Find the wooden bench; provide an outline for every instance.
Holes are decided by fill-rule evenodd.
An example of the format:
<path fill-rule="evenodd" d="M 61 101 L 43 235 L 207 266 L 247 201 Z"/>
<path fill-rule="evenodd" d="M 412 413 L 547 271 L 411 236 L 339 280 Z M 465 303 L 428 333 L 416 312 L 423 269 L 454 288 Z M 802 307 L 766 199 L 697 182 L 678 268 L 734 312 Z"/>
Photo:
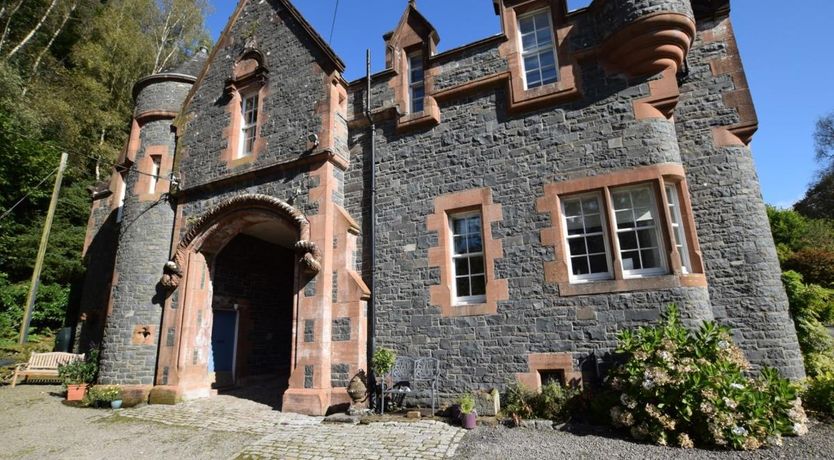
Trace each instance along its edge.
<path fill-rule="evenodd" d="M 381 408 L 384 414 L 384 395 L 390 395 L 402 401 L 407 396 L 431 396 L 432 414 L 434 414 L 436 406 L 436 396 L 440 371 L 439 360 L 435 358 L 413 358 L 405 356 L 398 356 L 390 373 L 386 375 L 383 381 Z"/>
<path fill-rule="evenodd" d="M 84 354 L 76 354 L 60 352 L 49 352 L 47 353 L 32 353 L 28 363 L 17 365 L 15 371 L 12 382 L 12 387 L 16 386 L 19 377 L 23 377 L 25 381 L 29 379 L 40 381 L 53 381 L 58 380 L 58 366 L 78 361 L 82 361 L 86 358 Z"/>

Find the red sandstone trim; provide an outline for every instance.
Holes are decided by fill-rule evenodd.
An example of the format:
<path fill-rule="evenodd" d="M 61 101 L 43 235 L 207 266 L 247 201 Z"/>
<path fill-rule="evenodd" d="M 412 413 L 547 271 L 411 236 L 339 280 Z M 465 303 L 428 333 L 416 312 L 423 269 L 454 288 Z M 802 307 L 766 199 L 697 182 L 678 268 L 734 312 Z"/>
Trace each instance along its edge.
<path fill-rule="evenodd" d="M 502 220 L 502 205 L 493 203 L 491 188 L 481 188 L 443 195 L 435 199 L 435 213 L 427 217 L 426 222 L 427 231 L 438 232 L 438 246 L 429 248 L 427 264 L 431 267 L 439 267 L 441 274 L 441 284 L 429 287 L 431 304 L 440 307 L 441 315 L 447 317 L 483 315 L 493 315 L 498 313 L 497 302 L 509 299 L 508 284 L 507 279 L 496 279 L 494 261 L 503 257 L 502 240 L 492 239 L 491 225 Z M 450 240 L 449 217 L 452 212 L 480 209 L 482 221 L 484 261 L 486 274 L 486 301 L 481 304 L 455 304 L 452 294 L 453 290 L 452 245 Z"/>
<path fill-rule="evenodd" d="M 676 73 L 683 63 L 695 36 L 696 26 L 692 19 L 682 14 L 661 12 L 643 17 L 629 24 L 606 39 L 602 45 L 600 55 L 611 69 L 633 77 L 656 74 L 670 68 Z"/>
<path fill-rule="evenodd" d="M 133 192 L 138 198 L 140 202 L 156 201 L 160 199 L 161 195 L 170 189 L 170 175 L 172 170 L 173 158 L 169 151 L 169 147 L 165 145 L 155 145 L 146 147 L 143 157 L 135 166 L 139 173 L 134 188 Z M 154 189 L 150 191 L 151 181 L 154 179 L 149 175 L 153 169 L 153 157 L 160 157 L 160 166 L 157 180 Z"/>
<path fill-rule="evenodd" d="M 575 24 L 565 16 L 566 9 L 563 5 L 559 6 L 551 0 L 534 0 L 516 5 L 502 2 L 500 13 L 503 31 L 508 40 L 499 47 L 499 54 L 507 60 L 509 66 L 508 95 L 510 112 L 517 112 L 530 110 L 571 100 L 581 96 L 581 73 L 575 55 L 570 51 L 567 38 Z M 559 71 L 559 78 L 557 82 L 531 89 L 524 89 L 523 65 L 521 57 L 521 46 L 518 28 L 518 16 L 533 11 L 549 8 L 554 31 Z"/>
<path fill-rule="evenodd" d="M 173 119 L 177 117 L 179 113 L 175 112 L 162 110 L 151 110 L 149 111 L 143 112 L 135 116 L 135 120 L 141 125 L 148 123 L 146 122 L 162 119 Z"/>
<path fill-rule="evenodd" d="M 516 374 L 517 381 L 532 390 L 540 390 L 542 386 L 540 371 L 563 371 L 566 385 L 577 387 L 581 386 L 582 382 L 582 376 L 580 371 L 578 371 L 574 365 L 572 353 L 531 353 L 527 355 L 529 372 Z"/>
<path fill-rule="evenodd" d="M 752 141 L 752 137 L 758 129 L 758 120 L 741 59 L 732 24 L 729 18 L 725 18 L 711 30 L 704 32 L 702 37 L 706 44 L 721 41 L 725 43 L 726 53 L 724 57 L 717 58 L 709 62 L 713 76 L 730 75 L 734 84 L 734 90 L 723 92 L 722 97 L 726 106 L 737 111 L 739 118 L 739 122 L 730 126 L 712 127 L 714 146 L 719 148 L 729 146 L 746 146 Z"/>
<path fill-rule="evenodd" d="M 547 282 L 557 284 L 561 296 L 570 296 L 641 290 L 653 290 L 680 287 L 707 287 L 703 262 L 691 209 L 691 204 L 683 167 L 676 164 L 659 164 L 605 175 L 582 178 L 544 185 L 544 195 L 537 200 L 537 212 L 550 214 L 552 226 L 541 230 L 541 244 L 554 247 L 555 261 L 545 262 L 545 277 Z M 610 223 L 615 222 L 609 188 L 648 182 L 655 183 L 657 206 L 662 216 L 668 216 L 668 203 L 664 185 L 673 184 L 678 188 L 682 218 L 683 232 L 688 245 L 692 273 L 683 274 L 674 243 L 674 237 L 669 219 L 665 217 L 661 223 L 665 250 L 672 273 L 666 276 L 639 278 L 624 278 L 618 249 L 616 228 Z M 608 224 L 608 239 L 612 245 L 611 251 L 614 274 L 614 279 L 581 283 L 571 283 L 568 268 L 568 258 L 562 224 L 562 214 L 560 197 L 602 189 Z"/>
<path fill-rule="evenodd" d="M 265 102 L 269 94 L 269 85 L 265 75 L 267 71 L 263 66 L 263 62 L 253 57 L 254 50 L 247 50 L 236 63 L 233 69 L 233 79 L 228 82 L 226 90 L 230 96 L 230 100 L 227 105 L 227 110 L 230 120 L 230 125 L 223 129 L 222 137 L 227 140 L 227 146 L 221 153 L 221 161 L 225 162 L 229 169 L 234 169 L 244 165 L 255 163 L 260 153 L 267 149 L 266 140 L 262 133 L 262 129 L 268 119 L 268 114 L 265 109 Z M 242 116 L 242 96 L 256 91 L 258 92 L 258 110 L 256 128 L 256 139 L 251 153 L 244 156 L 239 156 Z"/>

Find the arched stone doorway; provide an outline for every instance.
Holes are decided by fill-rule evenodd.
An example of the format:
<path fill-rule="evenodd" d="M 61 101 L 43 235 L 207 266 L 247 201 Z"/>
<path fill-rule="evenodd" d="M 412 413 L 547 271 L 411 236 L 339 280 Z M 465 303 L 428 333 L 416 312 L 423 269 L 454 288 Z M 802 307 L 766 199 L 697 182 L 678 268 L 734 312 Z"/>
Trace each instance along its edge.
<path fill-rule="evenodd" d="M 310 242 L 310 226 L 305 216 L 283 201 L 264 195 L 244 195 L 227 200 L 193 222 L 176 248 L 172 261 L 166 266 L 162 284 L 171 290 L 163 316 L 155 392 L 168 395 L 170 399 L 205 397 L 218 390 L 254 381 L 280 392 L 286 388 L 292 372 L 297 367 L 299 290 L 320 271 L 320 254 L 315 244 Z M 269 394 L 273 404 L 280 405 L 281 393 Z"/>

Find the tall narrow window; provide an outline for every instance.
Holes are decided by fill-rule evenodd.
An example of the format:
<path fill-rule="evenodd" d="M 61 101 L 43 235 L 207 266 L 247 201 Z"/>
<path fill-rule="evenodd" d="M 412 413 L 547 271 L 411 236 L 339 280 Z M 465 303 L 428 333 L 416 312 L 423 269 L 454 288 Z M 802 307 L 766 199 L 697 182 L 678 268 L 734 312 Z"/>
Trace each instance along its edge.
<path fill-rule="evenodd" d="M 149 193 L 156 193 L 156 188 L 159 181 L 159 177 L 161 169 L 161 155 L 151 155 L 151 168 L 149 180 Z"/>
<path fill-rule="evenodd" d="M 690 262 L 687 244 L 684 236 L 681 209 L 677 186 L 675 185 L 666 185 L 666 192 L 670 217 L 672 224 L 672 233 L 675 240 L 674 242 L 680 255 L 682 271 L 685 273 L 690 273 Z"/>
<path fill-rule="evenodd" d="M 423 61 L 422 54 L 418 52 L 408 56 L 409 68 L 409 91 L 410 113 L 418 113 L 424 111 L 424 99 L 425 95 L 424 74 Z"/>
<path fill-rule="evenodd" d="M 530 89 L 558 81 L 558 68 L 555 50 L 550 10 L 545 9 L 522 16 L 518 18 L 521 43 L 521 51 L 525 78 L 526 88 Z"/>
<path fill-rule="evenodd" d="M 611 277 L 610 258 L 608 254 L 608 244 L 605 232 L 604 214 L 602 210 L 600 195 L 597 193 L 578 197 L 566 198 L 562 200 L 563 214 L 565 221 L 571 278 L 576 281 L 585 281 L 599 279 L 606 279 Z"/>
<path fill-rule="evenodd" d="M 666 264 L 660 250 L 661 246 L 659 221 L 654 198 L 654 188 L 648 184 L 643 186 L 615 189 L 611 191 L 613 205 L 616 217 L 616 229 L 620 250 L 623 272 L 625 276 L 658 275 L 666 272 Z"/>
<path fill-rule="evenodd" d="M 242 97 L 241 103 L 241 128 L 240 143 L 238 151 L 238 158 L 249 156 L 254 152 L 254 148 L 257 137 L 257 127 L 259 95 L 256 93 Z"/>
<path fill-rule="evenodd" d="M 452 215 L 451 220 L 453 243 L 453 265 L 455 284 L 455 298 L 457 303 L 476 303 L 484 301 L 486 292 L 486 282 L 484 258 L 481 214 L 477 212 Z"/>
<path fill-rule="evenodd" d="M 116 222 L 120 222 L 123 220 L 125 197 L 126 199 L 126 191 L 127 187 L 126 180 L 126 174 L 124 172 L 120 173 L 118 204 L 116 219 Z"/>

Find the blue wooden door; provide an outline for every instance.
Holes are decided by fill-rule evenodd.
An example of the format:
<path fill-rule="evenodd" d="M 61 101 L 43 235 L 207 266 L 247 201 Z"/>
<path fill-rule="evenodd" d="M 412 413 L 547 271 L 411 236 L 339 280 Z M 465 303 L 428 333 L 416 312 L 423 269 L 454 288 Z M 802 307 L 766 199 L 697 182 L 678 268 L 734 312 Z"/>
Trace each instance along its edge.
<path fill-rule="evenodd" d="M 209 362 L 209 372 L 224 373 L 233 374 L 235 347 L 235 340 L 237 325 L 237 312 L 233 311 L 219 310 L 215 310 L 213 319 L 212 340 L 212 351 Z"/>

